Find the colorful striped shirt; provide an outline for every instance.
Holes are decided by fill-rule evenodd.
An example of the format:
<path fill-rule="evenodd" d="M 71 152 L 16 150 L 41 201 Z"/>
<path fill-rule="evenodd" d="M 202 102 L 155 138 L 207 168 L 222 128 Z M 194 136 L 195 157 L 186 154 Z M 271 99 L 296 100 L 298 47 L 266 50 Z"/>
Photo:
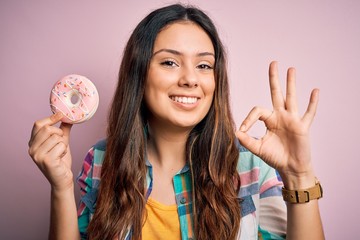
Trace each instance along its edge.
<path fill-rule="evenodd" d="M 238 195 L 241 206 L 241 217 L 240 228 L 237 239 L 245 240 L 260 239 L 285 239 L 286 235 L 286 206 L 281 196 L 282 181 L 276 171 L 255 155 L 243 147 L 239 143 L 238 148 L 240 152 L 237 169 L 240 176 L 241 186 Z M 79 229 L 82 239 L 86 239 L 87 235 L 86 230 L 96 208 L 96 202 L 100 181 L 101 169 L 104 157 L 106 145 L 106 141 L 103 140 L 94 145 L 89 151 L 85 158 L 83 166 L 77 180 L 81 190 L 81 198 L 78 210 L 78 217 Z M 177 209 L 179 217 L 181 236 L 181 240 L 195 239 L 192 206 L 192 193 L 191 172 L 187 164 L 174 176 L 173 180 Z M 148 198 L 152 189 L 152 165 L 146 160 L 147 171 L 146 180 L 146 185 L 147 189 L 146 198 Z M 131 240 L 131 231 L 129 230 L 125 239 Z"/>

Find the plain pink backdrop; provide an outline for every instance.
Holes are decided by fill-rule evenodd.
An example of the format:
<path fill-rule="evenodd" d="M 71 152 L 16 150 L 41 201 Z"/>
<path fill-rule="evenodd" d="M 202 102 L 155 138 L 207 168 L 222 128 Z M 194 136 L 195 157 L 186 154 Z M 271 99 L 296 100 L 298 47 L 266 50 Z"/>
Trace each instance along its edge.
<path fill-rule="evenodd" d="M 267 75 L 268 64 L 272 60 L 279 60 L 281 79 L 285 80 L 286 67 L 295 66 L 297 70 L 297 78 L 300 109 L 304 111 L 312 88 L 320 88 L 320 104 L 312 129 L 313 162 L 318 177 L 324 188 L 324 198 L 320 201 L 321 211 L 327 239 L 354 239 L 358 234 L 360 208 L 357 202 L 360 198 L 359 155 L 356 149 L 359 145 L 359 123 L 360 85 L 359 81 L 360 39 L 360 1 L 343 0 L 295 1 L 284 0 L 220 1 L 196 0 L 188 2 L 204 9 L 215 21 L 228 52 L 233 114 L 238 125 L 252 107 L 256 105 L 271 107 Z M 48 101 L 51 87 L 58 78 L 71 73 L 82 74 L 92 79 L 99 91 L 101 100 L 98 111 L 91 121 L 73 127 L 71 143 L 74 162 L 73 167 L 75 175 L 80 170 L 83 158 L 88 149 L 98 140 L 104 137 L 107 111 L 116 82 L 117 73 L 124 45 L 134 27 L 149 11 L 173 2 L 161 0 L 153 1 L 51 1 L 1 0 L 0 5 L 0 84 L 1 133 L 0 148 L 2 155 L 0 165 L 0 239 L 46 239 L 49 225 L 49 185 L 26 152 L 33 121 L 51 115 Z M 259 137 L 264 130 L 260 123 L 251 133 Z"/>

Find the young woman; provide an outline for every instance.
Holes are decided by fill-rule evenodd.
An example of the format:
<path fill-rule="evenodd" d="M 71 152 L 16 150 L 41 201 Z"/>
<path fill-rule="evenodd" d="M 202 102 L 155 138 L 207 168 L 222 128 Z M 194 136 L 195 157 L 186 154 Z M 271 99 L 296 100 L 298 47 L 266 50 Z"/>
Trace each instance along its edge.
<path fill-rule="evenodd" d="M 106 140 L 95 144 L 89 151 L 78 179 L 82 192 L 82 197 L 77 216 L 69 145 L 70 125 L 61 123 L 60 128 L 54 126 L 62 117 L 60 113 L 35 122 L 29 144 L 29 153 L 51 184 L 51 217 L 50 238 L 61 239 L 197 239 L 279 239 L 324 239 L 317 200 L 322 193 L 311 166 L 309 139 L 309 128 L 315 114 L 318 100 L 318 90 L 312 91 L 307 111 L 302 117 L 298 115 L 295 84 L 295 69 L 289 68 L 287 76 L 286 98 L 280 90 L 276 61 L 270 64 L 269 73 L 273 110 L 254 107 L 236 132 L 229 105 L 229 90 L 224 49 L 212 21 L 201 10 L 176 4 L 155 10 L 138 24 L 127 43 L 120 69 L 118 84 L 110 110 Z M 268 130 L 262 139 L 252 139 L 247 132 L 257 120 L 263 121 Z M 285 204 L 283 198 L 291 203 Z"/>

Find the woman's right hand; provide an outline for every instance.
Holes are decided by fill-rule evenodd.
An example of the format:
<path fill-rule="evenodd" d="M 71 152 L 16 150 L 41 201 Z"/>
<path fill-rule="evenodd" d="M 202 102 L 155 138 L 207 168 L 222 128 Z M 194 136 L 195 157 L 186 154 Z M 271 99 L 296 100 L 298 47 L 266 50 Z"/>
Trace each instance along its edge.
<path fill-rule="evenodd" d="M 54 125 L 60 121 L 63 116 L 60 112 L 49 117 L 36 121 L 34 124 L 29 142 L 29 154 L 50 183 L 53 190 L 62 191 L 73 187 L 73 174 L 71 170 L 71 164 L 72 160 L 69 145 L 69 137 L 72 124 L 61 123 L 59 128 Z"/>

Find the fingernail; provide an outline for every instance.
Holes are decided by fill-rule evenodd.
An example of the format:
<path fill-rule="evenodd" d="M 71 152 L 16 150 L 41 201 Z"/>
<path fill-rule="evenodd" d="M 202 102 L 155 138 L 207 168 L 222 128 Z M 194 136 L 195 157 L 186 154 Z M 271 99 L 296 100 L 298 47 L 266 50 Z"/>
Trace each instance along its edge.
<path fill-rule="evenodd" d="M 245 124 L 242 124 L 240 128 L 240 131 L 244 132 L 246 129 L 246 128 Z"/>

